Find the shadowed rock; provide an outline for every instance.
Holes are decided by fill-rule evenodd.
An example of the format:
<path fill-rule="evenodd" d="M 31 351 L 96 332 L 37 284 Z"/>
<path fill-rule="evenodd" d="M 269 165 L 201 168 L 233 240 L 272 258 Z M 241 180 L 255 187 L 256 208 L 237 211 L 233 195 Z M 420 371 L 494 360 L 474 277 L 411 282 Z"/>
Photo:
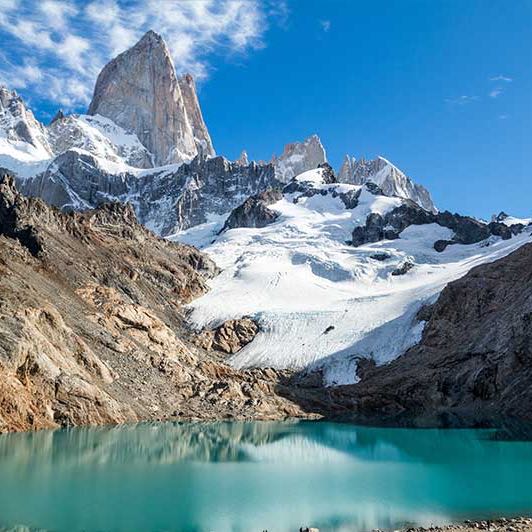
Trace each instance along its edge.
<path fill-rule="evenodd" d="M 267 207 L 283 198 L 282 192 L 277 189 L 267 189 L 267 190 L 249 198 L 241 205 L 233 210 L 231 214 L 226 221 L 220 233 L 227 230 L 240 227 L 261 228 L 275 221 L 280 215 Z"/>
<path fill-rule="evenodd" d="M 450 244 L 456 243 L 465 244 L 471 244 L 479 242 L 493 235 L 508 239 L 514 234 L 520 233 L 524 226 L 517 227 L 513 230 L 501 223 L 495 222 L 487 224 L 473 218 L 457 214 L 453 214 L 448 211 L 433 213 L 425 210 L 411 200 L 404 200 L 403 204 L 384 215 L 372 213 L 367 217 L 365 225 L 356 227 L 352 234 L 352 245 L 358 246 L 368 243 L 399 238 L 400 233 L 411 225 L 421 225 L 434 223 L 450 229 L 454 232 L 453 240 L 439 240 L 435 242 L 434 247 L 436 251 L 441 252 Z"/>

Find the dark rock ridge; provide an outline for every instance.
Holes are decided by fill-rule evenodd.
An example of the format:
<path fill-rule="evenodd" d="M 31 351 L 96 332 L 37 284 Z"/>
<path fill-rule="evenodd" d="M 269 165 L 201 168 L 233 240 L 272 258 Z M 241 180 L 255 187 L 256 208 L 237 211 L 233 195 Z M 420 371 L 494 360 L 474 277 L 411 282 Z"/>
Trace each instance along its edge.
<path fill-rule="evenodd" d="M 298 406 L 276 394 L 275 389 L 284 390 L 286 379 L 282 373 L 266 369 L 236 371 L 195 343 L 196 334 L 186 328 L 183 305 L 206 292 L 208 279 L 219 272 L 213 262 L 195 248 L 160 239 L 137 222 L 132 206 L 117 203 L 104 205 L 97 210 L 64 213 L 38 199 L 24 197 L 16 190 L 12 176 L 1 176 L 0 181 L 0 432 L 57 427 L 61 425 L 104 424 L 171 418 L 193 419 L 248 418 L 271 419 L 306 415 Z M 216 345 L 234 348 L 236 344 L 252 340 L 253 324 L 234 322 L 215 334 Z"/>
<path fill-rule="evenodd" d="M 243 204 L 233 210 L 224 225 L 220 233 L 227 230 L 240 227 L 261 228 L 275 221 L 280 214 L 268 208 L 268 205 L 275 203 L 283 198 L 282 192 L 277 189 L 268 189 L 254 196 L 252 196 L 245 200 Z"/>
<path fill-rule="evenodd" d="M 447 285 L 433 306 L 423 310 L 423 319 L 427 320 L 420 343 L 389 364 L 366 368 L 358 384 L 329 389 L 325 409 L 361 422 L 385 424 L 404 424 L 424 426 L 495 426 L 515 420 L 532 422 L 532 244 L 526 244 L 511 254 L 492 263 L 478 266 L 462 278 Z"/>
<path fill-rule="evenodd" d="M 441 226 L 451 229 L 454 233 L 452 240 L 439 240 L 435 242 L 434 247 L 438 252 L 444 251 L 447 246 L 454 243 L 471 244 L 479 242 L 486 239 L 492 235 L 508 239 L 517 234 L 523 229 L 522 225 L 509 227 L 499 222 L 485 223 L 470 217 L 457 214 L 453 214 L 448 211 L 433 213 L 425 210 L 411 200 L 403 200 L 403 204 L 384 215 L 377 213 L 372 213 L 367 217 L 365 225 L 356 227 L 352 234 L 352 244 L 356 246 L 379 241 L 397 239 L 402 231 L 411 225 L 418 225 L 435 223 Z"/>
<path fill-rule="evenodd" d="M 189 163 L 175 168 L 146 171 L 140 177 L 129 173 L 111 174 L 99 165 L 97 158 L 87 153 L 69 150 L 56 158 L 54 164 L 43 173 L 33 178 L 18 181 L 18 185 L 26 195 L 40 197 L 50 204 L 65 210 L 78 210 L 94 208 L 108 201 L 131 202 L 140 222 L 160 235 L 165 236 L 207 221 L 206 214 L 210 213 L 221 214 L 229 212 L 242 202 L 242 198 L 256 194 L 270 187 L 280 187 L 272 165 L 259 165 L 254 162 L 244 165 L 219 157 L 207 158 L 199 156 Z"/>

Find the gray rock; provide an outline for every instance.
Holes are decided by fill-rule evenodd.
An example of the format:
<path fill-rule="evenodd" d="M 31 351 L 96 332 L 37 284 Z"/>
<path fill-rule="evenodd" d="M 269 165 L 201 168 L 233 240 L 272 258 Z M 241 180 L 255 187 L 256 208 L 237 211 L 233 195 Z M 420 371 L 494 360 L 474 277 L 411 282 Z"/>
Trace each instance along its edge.
<path fill-rule="evenodd" d="M 285 147 L 282 155 L 278 157 L 274 156 L 271 161 L 275 169 L 276 177 L 282 182 L 287 183 L 294 177 L 306 171 L 314 169 L 326 161 L 326 155 L 325 150 L 318 136 L 314 134 L 303 142 L 288 143 Z"/>
<path fill-rule="evenodd" d="M 198 153 L 209 156 L 214 155 L 212 144 L 201 114 L 192 78 L 188 75 L 178 81 L 169 51 L 163 39 L 153 31 L 148 31 L 137 44 L 108 63 L 98 77 L 88 114 L 99 114 L 109 118 L 125 129 L 136 133 L 143 145 L 153 154 L 155 165 L 192 160 Z"/>
<path fill-rule="evenodd" d="M 379 261 L 385 261 L 390 259 L 391 257 L 392 256 L 388 253 L 383 252 L 379 252 L 377 253 L 371 254 L 370 257 L 371 259 Z"/>
<path fill-rule="evenodd" d="M 98 159 L 90 154 L 71 150 L 58 156 L 45 172 L 29 179 L 19 180 L 18 185 L 25 194 L 42 198 L 47 202 L 64 210 L 82 210 L 96 207 L 109 201 L 128 202 L 132 203 L 139 221 L 158 234 L 165 236 L 207 221 L 207 214 L 226 214 L 242 203 L 242 198 L 256 194 L 270 187 L 277 188 L 280 184 L 275 177 L 273 165 L 259 165 L 253 162 L 246 166 L 231 162 L 221 156 L 207 159 L 198 156 L 191 163 L 182 165 L 173 171 L 158 169 L 139 177 L 129 173 L 111 174 L 101 167 Z"/>
<path fill-rule="evenodd" d="M 357 207 L 359 202 L 359 198 L 361 193 L 361 189 L 356 190 L 351 190 L 345 193 L 340 193 L 339 196 L 342 201 L 347 209 L 353 209 Z"/>
<path fill-rule="evenodd" d="M 391 163 L 382 157 L 378 157 L 373 160 L 366 160 L 363 158 L 357 160 L 353 157 L 346 155 L 343 163 L 339 172 L 339 178 L 340 182 L 360 185 L 372 182 L 379 186 L 385 195 L 402 197 L 413 201 L 425 209 L 431 212 L 437 211 L 428 191 L 422 186 L 414 182 L 400 170 Z"/>

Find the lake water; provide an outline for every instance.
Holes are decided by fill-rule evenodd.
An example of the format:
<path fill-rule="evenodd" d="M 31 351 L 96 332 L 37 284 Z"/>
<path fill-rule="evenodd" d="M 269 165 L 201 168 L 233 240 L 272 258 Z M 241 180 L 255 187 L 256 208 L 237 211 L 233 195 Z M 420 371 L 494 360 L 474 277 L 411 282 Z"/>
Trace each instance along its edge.
<path fill-rule="evenodd" d="M 106 428 L 86 428 L 0 436 L 0 529 L 22 525 L 40 530 L 67 531 L 212 531 L 273 532 L 298 531 L 301 525 L 319 527 L 321 531 L 355 531 L 398 527 L 409 523 L 426 524 L 503 515 L 532 514 L 532 442 L 496 441 L 490 431 L 382 429 L 321 422 L 145 424 Z"/>

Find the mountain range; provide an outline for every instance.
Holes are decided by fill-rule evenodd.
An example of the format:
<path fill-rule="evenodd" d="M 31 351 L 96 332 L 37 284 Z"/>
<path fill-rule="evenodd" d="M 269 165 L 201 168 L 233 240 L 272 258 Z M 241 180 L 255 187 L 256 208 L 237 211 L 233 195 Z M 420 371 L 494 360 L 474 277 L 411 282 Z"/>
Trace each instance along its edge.
<path fill-rule="evenodd" d="M 526 418 L 510 399 L 512 389 L 522 389 L 509 368 L 525 366 L 530 354 L 530 328 L 525 326 L 531 303 L 530 252 L 531 219 L 518 219 L 502 213 L 489 222 L 437 209 L 428 191 L 383 157 L 368 160 L 347 155 L 337 173 L 327 162 L 326 151 L 317 135 L 289 144 L 269 161 L 250 161 L 245 150 L 236 162 L 217 154 L 203 117 L 192 76 L 178 77 L 165 41 L 151 30 L 139 42 L 106 65 L 98 77 L 87 115 L 58 112 L 47 126 L 39 122 L 17 93 L 0 87 L 0 166 L 4 175 L 0 197 L 0 262 L 5 274 L 0 306 L 5 342 L 0 344 L 0 367 L 6 383 L 0 391 L 0 425 L 10 430 L 69 424 L 96 423 L 172 417 L 260 417 L 357 415 L 371 423 L 381 416 L 429 424 L 486 422 L 498 406 Z M 505 305 L 516 283 L 520 285 L 519 306 L 494 315 L 490 305 Z M 476 308 L 460 301 L 454 286 L 462 286 L 477 297 Z M 439 383 L 437 391 L 411 398 L 413 389 L 432 380 Z M 496 354 L 479 338 L 488 331 L 499 331 Z M 459 320 L 453 314 L 453 296 L 465 309 Z M 466 353 L 462 346 L 468 333 L 478 340 Z M 447 378 L 466 383 L 466 390 L 445 384 Z M 410 360 L 425 366 L 425 372 L 413 373 Z M 489 263 L 502 264 L 499 278 Z M 497 280 L 485 295 L 485 284 Z M 532 399 L 522 390 L 524 403 Z M 431 373 L 434 363 L 442 370 Z"/>

